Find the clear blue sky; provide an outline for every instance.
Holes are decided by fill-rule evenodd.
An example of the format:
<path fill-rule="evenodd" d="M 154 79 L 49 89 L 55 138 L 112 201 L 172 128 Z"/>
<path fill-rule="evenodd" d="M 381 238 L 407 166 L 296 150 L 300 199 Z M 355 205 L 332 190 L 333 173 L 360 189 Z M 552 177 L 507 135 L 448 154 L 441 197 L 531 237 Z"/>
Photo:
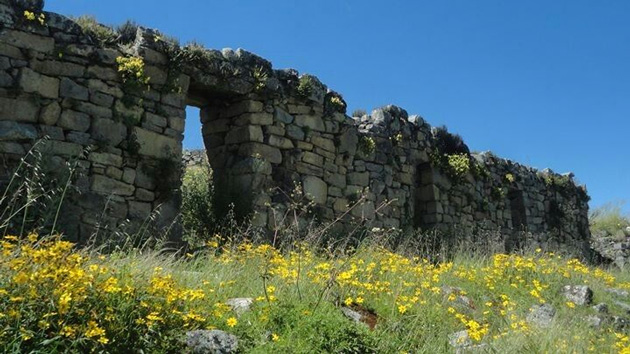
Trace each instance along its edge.
<path fill-rule="evenodd" d="M 402 106 L 411 114 L 420 114 L 433 125 L 446 124 L 451 131 L 461 134 L 472 150 L 491 150 L 499 155 L 539 168 L 549 167 L 558 172 L 573 171 L 581 182 L 587 184 L 593 207 L 609 201 L 630 200 L 630 1 L 567 0 L 563 1 L 445 0 L 435 1 L 307 0 L 185 0 L 173 1 L 149 0 L 47 0 L 46 9 L 68 15 L 93 14 L 103 23 L 119 24 L 129 19 L 179 38 L 183 43 L 194 39 L 211 48 L 242 47 L 269 59 L 277 69 L 289 67 L 316 75 L 331 88 L 343 94 L 351 110 L 358 108 L 370 109 L 390 103 Z M 198 120 L 193 111 L 187 123 L 185 147 L 202 147 Z"/>

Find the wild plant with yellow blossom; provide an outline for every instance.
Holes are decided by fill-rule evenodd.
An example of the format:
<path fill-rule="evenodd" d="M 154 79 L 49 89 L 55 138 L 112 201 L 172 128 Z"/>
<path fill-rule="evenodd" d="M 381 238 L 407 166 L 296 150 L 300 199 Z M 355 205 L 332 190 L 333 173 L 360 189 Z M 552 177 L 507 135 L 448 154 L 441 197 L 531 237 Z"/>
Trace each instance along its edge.
<path fill-rule="evenodd" d="M 209 243 L 207 249 L 185 256 L 150 250 L 135 249 L 103 254 L 94 249 L 77 249 L 70 243 L 57 238 L 40 239 L 35 233 L 24 239 L 8 236 L 0 241 L 0 304 L 0 346 L 9 352 L 106 351 L 180 352 L 183 347 L 185 332 L 194 329 L 220 329 L 237 335 L 241 352 L 359 352 L 363 353 L 450 352 L 449 337 L 453 332 L 465 331 L 472 343 L 499 352 L 630 352 L 630 342 L 622 328 L 609 324 L 593 330 L 583 319 L 594 310 L 565 299 L 559 290 L 565 284 L 586 284 L 595 290 L 595 302 L 608 302 L 613 313 L 621 312 L 605 288 L 630 289 L 628 278 L 624 273 L 590 267 L 581 262 L 538 250 L 527 255 L 499 254 L 488 256 L 457 255 L 451 261 L 435 262 L 424 258 L 404 255 L 373 244 L 364 244 L 355 249 L 330 253 L 302 242 L 281 250 L 270 245 L 242 242 L 231 244 Z M 540 328 L 526 319 L 533 304 L 552 304 L 558 311 L 551 328 Z M 346 307 L 374 315 L 373 324 L 355 323 L 344 316 L 339 307 Z M 225 301 L 235 297 L 251 297 L 255 301 L 246 313 L 234 313 Z"/>

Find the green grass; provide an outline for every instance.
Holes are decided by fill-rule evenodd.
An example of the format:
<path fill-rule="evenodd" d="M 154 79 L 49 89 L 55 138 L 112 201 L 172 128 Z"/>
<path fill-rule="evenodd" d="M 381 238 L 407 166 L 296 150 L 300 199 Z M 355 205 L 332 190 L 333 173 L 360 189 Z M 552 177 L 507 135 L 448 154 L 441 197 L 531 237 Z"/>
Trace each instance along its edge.
<path fill-rule="evenodd" d="M 268 245 L 255 245 L 245 242 L 218 248 L 213 242 L 205 250 L 182 256 L 151 250 L 128 249 L 109 254 L 100 254 L 97 249 L 69 250 L 63 242 L 53 240 L 34 243 L 8 238 L 1 243 L 3 254 L 0 264 L 0 288 L 3 294 L 0 304 L 0 346 L 8 352 L 70 352 L 140 350 L 147 352 L 181 352 L 186 331 L 199 328 L 219 328 L 239 337 L 239 351 L 250 353 L 288 352 L 293 353 L 333 352 L 362 353 L 378 352 L 389 353 L 446 353 L 454 351 L 449 344 L 449 334 L 467 329 L 482 352 L 615 352 L 627 337 L 609 324 L 597 330 L 590 328 L 583 317 L 595 314 L 589 305 L 570 307 L 561 292 L 562 286 L 569 284 L 587 284 L 595 291 L 594 303 L 606 302 L 613 314 L 622 315 L 624 310 L 614 305 L 615 296 L 603 290 L 610 287 L 630 288 L 630 275 L 613 270 L 606 271 L 587 267 L 576 261 L 550 254 L 474 256 L 459 253 L 451 262 L 433 264 L 426 260 L 401 255 L 367 242 L 354 251 L 330 253 L 303 245 L 280 251 Z M 525 321 L 529 308 L 543 301 L 558 309 L 551 328 L 539 328 Z M 341 305 L 368 309 L 377 315 L 375 330 L 347 319 L 340 310 Z M 223 303 L 233 297 L 250 297 L 256 299 L 250 310 L 239 317 Z M 64 293 L 70 294 L 71 300 L 65 310 L 61 304 Z M 464 305 L 457 296 L 468 296 L 472 305 Z M 73 335 L 64 334 L 63 327 L 75 328 Z M 102 333 L 90 332 L 90 320 Z M 460 288 L 449 297 L 447 286 Z"/>
<path fill-rule="evenodd" d="M 591 232 L 594 235 L 602 237 L 609 236 L 623 236 L 623 233 L 626 228 L 630 227 L 630 215 L 624 214 L 622 210 L 623 203 L 609 203 L 591 211 L 589 216 Z"/>

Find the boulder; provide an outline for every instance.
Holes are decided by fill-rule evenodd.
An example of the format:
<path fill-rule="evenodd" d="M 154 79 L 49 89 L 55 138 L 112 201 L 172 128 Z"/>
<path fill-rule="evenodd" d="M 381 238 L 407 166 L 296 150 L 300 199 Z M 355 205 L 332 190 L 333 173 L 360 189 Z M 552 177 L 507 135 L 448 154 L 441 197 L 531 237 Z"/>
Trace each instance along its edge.
<path fill-rule="evenodd" d="M 588 305 L 592 303 L 593 296 L 593 292 L 588 286 L 582 285 L 567 285 L 563 287 L 563 293 L 566 299 L 578 305 Z"/>
<path fill-rule="evenodd" d="M 192 331 L 186 332 L 186 344 L 191 353 L 198 354 L 223 354 L 236 353 L 238 346 L 238 340 L 236 336 L 220 330 L 196 330 Z"/>

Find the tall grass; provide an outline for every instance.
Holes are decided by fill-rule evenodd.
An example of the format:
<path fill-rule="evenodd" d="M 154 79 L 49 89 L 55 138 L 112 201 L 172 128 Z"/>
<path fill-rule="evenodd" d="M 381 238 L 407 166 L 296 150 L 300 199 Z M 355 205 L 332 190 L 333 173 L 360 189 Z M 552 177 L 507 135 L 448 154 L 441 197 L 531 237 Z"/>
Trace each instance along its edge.
<path fill-rule="evenodd" d="M 619 270 L 590 267 L 576 260 L 539 250 L 524 250 L 517 254 L 506 254 L 499 234 L 468 235 L 418 232 L 410 234 L 360 227 L 336 234 L 334 224 L 314 226 L 308 202 L 300 192 L 293 193 L 289 208 L 276 211 L 271 235 L 249 225 L 194 220 L 205 209 L 190 203 L 188 230 L 197 230 L 191 237 L 196 246 L 184 251 L 165 250 L 156 243 L 122 242 L 117 248 L 94 244 L 79 248 L 51 234 L 58 228 L 31 228 L 26 221 L 40 194 L 29 194 L 28 184 L 46 185 L 20 171 L 9 185 L 20 193 L 6 192 L 2 206 L 12 221 L 1 221 L 5 229 L 0 245 L 0 347 L 5 352 L 133 352 L 158 353 L 185 352 L 185 332 L 196 329 L 220 329 L 238 336 L 240 353 L 449 353 L 455 350 L 449 342 L 451 334 L 464 330 L 471 342 L 466 351 L 501 353 L 593 352 L 630 352 L 628 330 L 619 319 L 625 317 L 624 297 L 610 293 L 607 288 L 630 289 L 630 275 Z M 586 284 L 594 290 L 594 303 L 608 303 L 611 315 L 598 314 L 608 321 L 598 328 L 591 327 L 586 318 L 597 314 L 589 305 L 579 306 L 563 297 L 562 286 Z M 532 306 L 544 303 L 550 304 L 558 311 L 550 327 L 540 327 L 526 320 Z M 253 306 L 242 315 L 232 310 L 225 302 L 234 297 L 253 298 Z M 203 181 L 207 174 L 191 181 L 197 190 L 190 194 L 202 202 L 211 187 Z M 359 324 L 345 317 L 342 308 L 356 310 L 370 319 Z M 61 183 L 56 195 L 63 196 L 67 183 Z"/>
<path fill-rule="evenodd" d="M 609 236 L 618 236 L 624 238 L 624 231 L 630 227 L 630 215 L 622 213 L 624 202 L 612 202 L 603 205 L 591 211 L 589 217 L 591 231 L 593 235 L 602 237 Z"/>

